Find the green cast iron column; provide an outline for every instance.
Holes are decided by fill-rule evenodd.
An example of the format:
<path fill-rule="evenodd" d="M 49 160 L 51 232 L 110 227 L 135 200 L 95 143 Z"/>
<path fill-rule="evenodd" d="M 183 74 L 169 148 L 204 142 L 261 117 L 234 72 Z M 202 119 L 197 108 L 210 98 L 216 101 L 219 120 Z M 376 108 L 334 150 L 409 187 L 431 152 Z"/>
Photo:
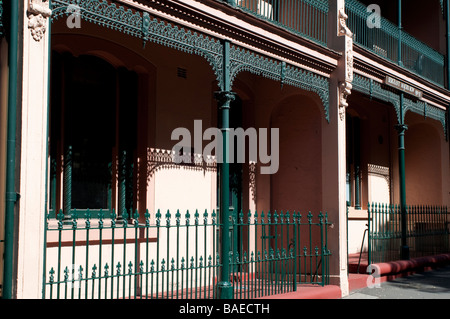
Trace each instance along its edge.
<path fill-rule="evenodd" d="M 220 299 L 232 299 L 233 288 L 230 279 L 230 273 L 229 254 L 230 250 L 229 229 L 229 178 L 230 174 L 229 169 L 228 155 L 229 133 L 229 122 L 230 102 L 234 99 L 234 95 L 231 91 L 230 70 L 230 45 L 229 41 L 224 41 L 223 62 L 223 91 L 217 92 L 215 97 L 218 101 L 221 115 L 222 149 L 222 159 L 218 164 L 220 175 L 219 179 L 220 185 L 220 213 L 221 229 L 220 233 L 221 251 L 221 257 L 222 267 L 220 275 L 220 281 L 218 285 Z"/>
<path fill-rule="evenodd" d="M 405 133 L 407 129 L 407 125 L 404 124 L 404 117 L 403 110 L 404 100 L 403 102 L 404 96 L 401 92 L 400 99 L 400 114 L 401 124 L 397 125 L 396 128 L 398 132 L 398 145 L 399 167 L 400 200 L 401 218 L 401 259 L 405 260 L 409 260 L 409 249 L 406 238 L 407 232 L 407 218 L 406 195 L 405 170 Z"/>
<path fill-rule="evenodd" d="M 19 1 L 11 1 L 10 4 L 9 57 L 9 85 L 8 90 L 7 147 L 6 180 L 5 217 L 5 236 L 4 259 L 4 273 L 2 293 L 4 299 L 12 299 L 13 275 L 14 225 L 15 205 L 18 199 L 18 195 L 15 190 L 15 173 L 16 131 L 17 99 L 18 48 L 19 24 Z"/>
<path fill-rule="evenodd" d="M 401 259 L 405 260 L 409 259 L 409 249 L 406 238 L 407 232 L 407 219 L 406 196 L 405 167 L 405 134 L 407 127 L 404 122 L 404 94 L 400 92 L 400 124 L 396 126 L 398 133 L 399 170 L 400 196 L 401 222 Z M 402 67 L 402 52 L 401 48 L 402 42 L 402 0 L 398 0 L 398 28 L 399 32 L 398 51 L 398 64 Z"/>

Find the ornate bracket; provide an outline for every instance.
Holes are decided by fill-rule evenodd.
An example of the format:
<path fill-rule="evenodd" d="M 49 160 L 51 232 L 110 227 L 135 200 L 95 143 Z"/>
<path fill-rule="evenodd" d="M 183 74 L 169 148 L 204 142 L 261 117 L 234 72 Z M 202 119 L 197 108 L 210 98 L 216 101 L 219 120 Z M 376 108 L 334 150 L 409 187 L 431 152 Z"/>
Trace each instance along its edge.
<path fill-rule="evenodd" d="M 353 34 L 347 26 L 346 21 L 348 17 L 345 13 L 343 8 L 338 11 L 338 19 L 339 23 L 338 32 L 338 36 L 342 36 L 345 37 L 345 47 L 344 52 L 345 54 L 343 58 L 345 60 L 343 64 L 343 73 L 344 71 L 343 80 L 339 84 L 339 115 L 341 120 L 344 120 L 345 110 L 348 105 L 347 100 L 348 96 L 351 94 L 353 78 L 353 72 L 354 68 L 353 63 L 353 40 L 352 38 Z"/>
<path fill-rule="evenodd" d="M 348 105 L 347 101 L 347 97 L 351 94 L 352 86 L 351 82 L 347 81 L 344 81 L 339 83 L 339 115 L 341 120 L 344 120 L 345 110 Z"/>
<path fill-rule="evenodd" d="M 40 41 L 43 37 L 46 31 L 47 27 L 47 19 L 51 16 L 52 12 L 49 6 L 49 0 L 29 0 L 28 5 L 28 13 L 27 11 L 29 21 L 28 22 L 28 28 L 30 29 L 32 37 L 36 41 Z"/>
<path fill-rule="evenodd" d="M 348 19 L 348 15 L 346 15 L 344 8 L 340 8 L 338 12 L 338 23 L 339 21 L 338 30 L 338 36 L 347 36 L 351 37 L 354 35 L 353 34 L 346 24 L 346 20 Z"/>

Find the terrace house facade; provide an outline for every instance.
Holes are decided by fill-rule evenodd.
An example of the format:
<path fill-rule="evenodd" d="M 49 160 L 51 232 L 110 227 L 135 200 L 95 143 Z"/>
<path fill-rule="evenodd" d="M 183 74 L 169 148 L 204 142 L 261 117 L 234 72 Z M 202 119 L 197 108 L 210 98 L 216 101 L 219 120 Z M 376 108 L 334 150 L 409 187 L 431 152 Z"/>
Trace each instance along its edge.
<path fill-rule="evenodd" d="M 450 27 L 449 1 L 319 0 L 50 0 L 21 0 L 16 2 L 0 1 L 0 251 L 4 257 L 0 265 L 3 298 L 255 298 L 294 291 L 303 284 L 338 285 L 344 297 L 348 292 L 348 256 L 371 248 L 364 236 L 372 203 L 396 204 L 403 213 L 408 205 L 420 207 L 447 207 L 450 199 L 450 167 L 448 131 Z M 419 250 L 411 241 L 398 243 L 398 259 Z M 234 142 L 233 135 L 245 137 L 245 148 Z M 257 144 L 257 156 L 250 156 Z M 400 219 L 390 223 L 400 227 Z"/>

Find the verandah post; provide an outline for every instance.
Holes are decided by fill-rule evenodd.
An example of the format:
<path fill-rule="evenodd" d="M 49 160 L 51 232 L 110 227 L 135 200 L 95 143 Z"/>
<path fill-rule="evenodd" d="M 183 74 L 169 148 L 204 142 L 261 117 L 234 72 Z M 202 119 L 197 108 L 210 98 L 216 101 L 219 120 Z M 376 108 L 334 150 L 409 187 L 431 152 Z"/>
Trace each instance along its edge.
<path fill-rule="evenodd" d="M 398 132 L 398 146 L 399 168 L 399 175 L 400 197 L 401 224 L 401 259 L 409 260 L 409 248 L 407 244 L 406 234 L 407 220 L 406 194 L 405 175 L 405 133 L 407 129 L 407 125 L 404 124 L 404 113 L 403 115 L 404 96 L 402 92 L 400 95 L 400 117 L 401 123 L 395 126 Z"/>
<path fill-rule="evenodd" d="M 218 161 L 218 166 L 220 189 L 219 197 L 220 209 L 220 239 L 221 245 L 220 249 L 222 262 L 222 266 L 218 286 L 218 295 L 220 299 L 232 299 L 232 285 L 230 281 L 230 270 L 229 257 L 230 245 L 228 231 L 229 233 L 229 178 L 230 174 L 229 169 L 228 155 L 229 135 L 229 118 L 230 104 L 234 99 L 234 95 L 231 91 L 230 68 L 230 42 L 227 40 L 223 40 L 223 82 L 222 91 L 216 92 L 216 97 L 221 115 L 221 120 L 220 127 L 222 135 L 222 159 Z"/>

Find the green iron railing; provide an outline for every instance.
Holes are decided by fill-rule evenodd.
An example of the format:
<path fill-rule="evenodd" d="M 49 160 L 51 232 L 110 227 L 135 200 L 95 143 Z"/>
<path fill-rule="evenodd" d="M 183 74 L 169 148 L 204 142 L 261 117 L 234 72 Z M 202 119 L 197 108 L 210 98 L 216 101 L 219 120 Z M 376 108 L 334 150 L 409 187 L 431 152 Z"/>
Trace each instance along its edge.
<path fill-rule="evenodd" d="M 409 70 L 439 85 L 444 86 L 444 56 L 404 31 L 399 29 L 399 27 L 383 17 L 380 20 L 380 27 L 373 27 L 371 29 L 368 25 L 369 18 L 372 13 L 367 11 L 367 6 L 356 0 L 345 0 L 346 12 L 348 16 L 347 25 L 353 33 L 353 39 L 356 44 L 392 62 L 397 63 Z M 401 52 L 399 62 L 399 47 Z"/>
<path fill-rule="evenodd" d="M 327 45 L 327 30 L 328 8 L 328 0 L 240 0 L 236 0 L 236 6 L 243 10 L 283 28 L 322 45 Z"/>
<path fill-rule="evenodd" d="M 3 0 L 0 0 L 0 38 L 3 37 L 4 33 L 3 20 Z"/>
<path fill-rule="evenodd" d="M 448 253 L 450 250 L 450 234 L 449 229 L 450 215 L 446 207 L 436 206 L 408 206 L 406 216 L 406 236 L 411 258 Z M 400 252 L 402 240 L 401 217 L 400 205 L 377 204 L 373 203 L 368 206 L 369 219 L 368 222 L 368 264 L 399 260 L 401 259 Z"/>
<path fill-rule="evenodd" d="M 88 210 L 84 218 L 74 213 L 71 220 L 65 219 L 62 211 L 58 216 L 47 220 L 43 298 L 54 299 L 115 299 L 120 298 L 153 299 L 199 299 L 218 298 L 217 284 L 221 268 L 219 233 L 221 226 L 215 213 L 192 214 L 188 211 L 183 215 L 178 212 L 173 216 L 169 211 L 164 215 L 159 213 L 152 216 L 147 212 L 142 216 L 136 213 L 132 216 L 124 215 L 122 219 L 113 216 L 109 220 L 100 214 L 98 219 L 92 219 Z M 310 212 L 303 221 L 301 214 L 275 213 L 234 216 L 230 222 L 230 232 L 238 232 L 237 241 L 232 243 L 229 257 L 231 270 L 230 279 L 234 289 L 233 297 L 239 299 L 257 298 L 296 290 L 298 285 L 304 284 L 325 285 L 329 283 L 329 257 L 327 229 L 329 225 L 327 215 L 319 214 L 315 219 Z"/>

